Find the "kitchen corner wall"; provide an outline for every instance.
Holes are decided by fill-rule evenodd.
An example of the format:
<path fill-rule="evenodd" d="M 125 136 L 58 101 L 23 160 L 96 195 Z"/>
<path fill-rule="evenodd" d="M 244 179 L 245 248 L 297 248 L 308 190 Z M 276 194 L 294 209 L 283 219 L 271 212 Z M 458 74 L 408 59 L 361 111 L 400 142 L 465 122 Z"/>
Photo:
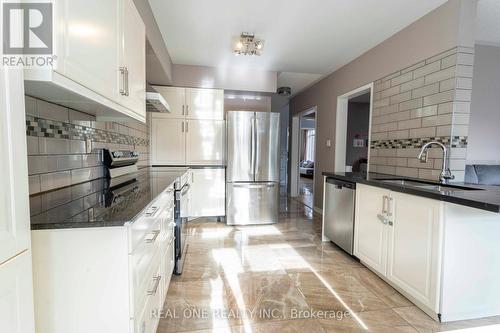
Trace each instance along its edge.
<path fill-rule="evenodd" d="M 429 151 L 427 163 L 421 163 L 417 158 L 420 148 L 429 141 L 438 141 L 450 147 L 450 169 L 458 181 L 463 181 L 465 168 L 469 124 L 474 53 L 474 48 L 456 47 L 387 76 L 374 82 L 374 100 L 371 133 L 370 157 L 369 161 L 370 171 L 417 178 L 437 180 L 441 172 L 442 160 L 442 152 L 440 148 L 433 148 Z"/>
<path fill-rule="evenodd" d="M 149 162 L 149 130 L 146 124 L 135 121 L 121 123 L 96 121 L 95 116 L 87 114 L 41 100 L 26 96 L 26 127 L 28 151 L 29 186 L 31 194 L 47 191 L 103 177 L 105 173 L 102 161 L 102 149 L 126 149 L 138 151 L 140 155 L 139 166 L 147 166 Z"/>

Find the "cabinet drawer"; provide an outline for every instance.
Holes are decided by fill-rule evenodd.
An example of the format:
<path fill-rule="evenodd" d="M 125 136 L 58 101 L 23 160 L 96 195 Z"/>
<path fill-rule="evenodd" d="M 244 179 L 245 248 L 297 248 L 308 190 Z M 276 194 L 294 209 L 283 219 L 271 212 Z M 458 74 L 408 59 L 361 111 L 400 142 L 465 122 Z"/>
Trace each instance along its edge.
<path fill-rule="evenodd" d="M 141 311 L 137 311 L 137 316 L 134 316 L 134 332 L 139 333 L 155 333 L 159 322 L 158 318 L 161 308 L 160 304 L 162 305 L 161 294 L 162 282 L 161 269 L 162 268 L 158 267 L 154 275 L 154 279 L 151 279 L 148 285 L 146 293 L 145 303 Z"/>
<path fill-rule="evenodd" d="M 131 314 L 134 318 L 142 308 L 143 309 L 144 305 L 147 301 L 148 297 L 148 292 L 151 288 L 151 286 L 156 277 L 159 276 L 158 272 L 161 262 L 161 250 L 157 243 L 152 249 L 154 251 L 142 257 L 139 262 L 132 255 L 131 262 L 131 299 L 132 303 Z"/>

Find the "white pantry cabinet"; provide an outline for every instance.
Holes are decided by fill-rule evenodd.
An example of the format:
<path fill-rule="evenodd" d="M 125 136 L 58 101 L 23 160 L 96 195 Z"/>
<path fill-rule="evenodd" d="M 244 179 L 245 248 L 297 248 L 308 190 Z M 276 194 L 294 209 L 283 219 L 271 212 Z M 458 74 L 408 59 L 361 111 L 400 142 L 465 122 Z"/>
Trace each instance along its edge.
<path fill-rule="evenodd" d="M 135 119 L 145 123 L 145 28 L 132 0 L 111 0 L 107 1 L 89 0 L 53 0 L 54 46 L 55 66 L 51 69 L 30 68 L 25 70 L 26 94 L 95 115 L 103 120 L 115 119 L 124 121 Z"/>
<path fill-rule="evenodd" d="M 34 333 L 33 296 L 31 257 L 30 225 L 28 183 L 27 152 L 25 125 L 23 74 L 22 70 L 2 67 L 0 73 L 0 148 L 2 152 L 0 159 L 0 291 L 0 331 L 16 333 Z"/>
<path fill-rule="evenodd" d="M 225 216 L 225 168 L 208 168 L 195 168 L 191 169 L 193 177 L 190 190 L 189 211 L 189 215 L 191 218 L 204 217 L 218 217 Z"/>
<path fill-rule="evenodd" d="M 185 152 L 186 154 L 185 143 L 186 139 L 185 132 L 185 123 L 183 119 L 167 119 L 166 114 L 152 114 L 150 118 L 151 120 L 150 128 L 151 132 L 151 159 L 153 165 L 185 165 Z"/>
<path fill-rule="evenodd" d="M 188 120 L 185 122 L 186 150 L 186 165 L 222 165 L 224 161 L 225 133 L 225 120 Z"/>
<path fill-rule="evenodd" d="M 186 88 L 185 99 L 186 97 L 186 108 L 185 113 L 187 119 L 211 119 L 216 120 L 224 118 L 224 94 L 223 90 L 204 89 Z"/>

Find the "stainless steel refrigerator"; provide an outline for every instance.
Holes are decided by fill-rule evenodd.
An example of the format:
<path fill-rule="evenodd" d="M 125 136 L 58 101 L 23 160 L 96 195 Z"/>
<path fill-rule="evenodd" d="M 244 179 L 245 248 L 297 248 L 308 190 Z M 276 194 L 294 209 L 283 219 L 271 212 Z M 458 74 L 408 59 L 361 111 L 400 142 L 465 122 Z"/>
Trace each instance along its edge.
<path fill-rule="evenodd" d="M 268 224 L 278 222 L 279 202 L 279 114 L 266 112 L 230 111 L 227 115 L 227 160 L 226 183 L 226 222 L 230 225 Z"/>

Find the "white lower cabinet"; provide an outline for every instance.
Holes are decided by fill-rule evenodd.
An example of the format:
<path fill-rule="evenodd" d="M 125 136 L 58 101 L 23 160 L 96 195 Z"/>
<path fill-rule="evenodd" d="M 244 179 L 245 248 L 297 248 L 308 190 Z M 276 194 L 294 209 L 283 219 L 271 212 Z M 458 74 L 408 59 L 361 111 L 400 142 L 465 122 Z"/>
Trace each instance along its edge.
<path fill-rule="evenodd" d="M 159 315 L 163 306 L 174 266 L 174 214 L 173 210 L 174 200 L 172 186 L 163 192 L 147 209 L 154 205 L 160 208 L 151 216 L 142 216 L 133 223 L 124 226 L 43 230 L 32 230 L 33 262 L 33 272 L 36 333 L 125 333 L 155 333 L 159 322 Z M 4 304 L 0 303 L 0 311 Z M 26 332 L 10 330 L 10 332 Z"/>
<path fill-rule="evenodd" d="M 442 237 L 442 202 L 417 196 L 404 194 L 358 183 L 356 193 L 355 243 L 354 254 L 366 265 L 383 277 L 395 287 L 429 312 L 435 314 L 439 313 L 439 296 Z"/>
<path fill-rule="evenodd" d="M 189 207 L 189 215 L 191 218 L 204 217 L 217 217 L 225 215 L 225 168 L 206 168 L 192 169 L 192 182 L 190 190 Z"/>
<path fill-rule="evenodd" d="M 32 292 L 33 288 L 31 270 L 31 253 L 27 251 L 0 265 L 0 331 L 11 333 L 30 333 L 35 332 L 33 308 L 33 294 Z"/>

